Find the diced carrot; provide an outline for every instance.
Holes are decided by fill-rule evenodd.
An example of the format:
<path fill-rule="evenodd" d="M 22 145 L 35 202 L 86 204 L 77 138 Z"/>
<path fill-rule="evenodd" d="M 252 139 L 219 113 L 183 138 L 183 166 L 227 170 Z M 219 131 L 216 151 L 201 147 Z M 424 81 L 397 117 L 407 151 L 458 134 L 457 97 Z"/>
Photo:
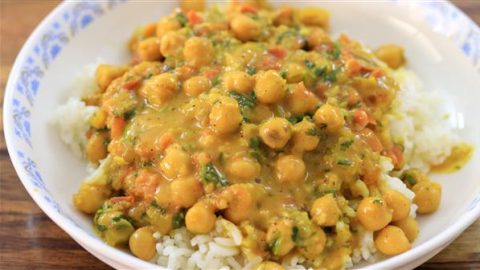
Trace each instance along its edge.
<path fill-rule="evenodd" d="M 133 196 L 127 195 L 129 196 L 119 196 L 110 198 L 110 202 L 114 203 L 125 202 L 133 203 L 134 201 L 134 200 Z"/>
<path fill-rule="evenodd" d="M 265 55 L 259 64 L 258 67 L 260 70 L 267 70 L 271 69 L 278 70 L 280 69 L 281 65 L 278 58 L 277 58 L 272 55 Z"/>
<path fill-rule="evenodd" d="M 171 144 L 174 142 L 174 138 L 172 134 L 170 132 L 166 132 L 168 133 L 165 133 L 158 139 L 157 144 L 158 150 L 163 151 Z"/>
<path fill-rule="evenodd" d="M 370 147 L 372 151 L 376 152 L 380 152 L 383 150 L 383 146 L 381 142 L 377 136 L 372 130 L 368 128 L 364 128 L 359 132 L 365 143 Z"/>
<path fill-rule="evenodd" d="M 195 11 L 194 10 L 190 10 L 187 14 L 187 17 L 190 24 L 193 25 L 201 23 L 203 20 L 201 16 Z"/>
<path fill-rule="evenodd" d="M 348 76 L 352 76 L 357 74 L 362 70 L 362 66 L 359 61 L 353 58 L 350 59 L 346 61 L 346 75 Z"/>
<path fill-rule="evenodd" d="M 268 51 L 271 54 L 280 59 L 282 59 L 286 57 L 287 55 L 287 51 L 284 47 L 280 46 L 274 46 L 276 47 L 269 48 Z"/>
<path fill-rule="evenodd" d="M 112 122 L 111 131 L 110 129 L 111 134 L 111 138 L 114 139 L 120 138 L 122 136 L 124 128 L 126 124 L 126 122 L 124 118 L 122 117 L 114 117 Z"/>
<path fill-rule="evenodd" d="M 357 125 L 363 128 L 364 127 L 368 124 L 369 120 L 368 114 L 362 109 L 357 109 L 354 111 L 353 118 L 354 120 Z"/>
<path fill-rule="evenodd" d="M 240 5 L 239 11 L 242 13 L 249 13 L 256 14 L 257 12 L 257 8 L 253 7 L 255 6 L 247 5 L 242 5 L 241 7 Z"/>
<path fill-rule="evenodd" d="M 221 71 L 221 69 L 219 68 L 211 68 L 213 69 L 209 69 L 204 72 L 204 74 L 207 78 L 212 79 L 213 79 L 218 76 L 218 75 Z"/>
<path fill-rule="evenodd" d="M 134 90 L 140 86 L 142 80 L 139 78 L 135 78 L 125 82 L 122 86 L 123 88 L 127 90 Z"/>

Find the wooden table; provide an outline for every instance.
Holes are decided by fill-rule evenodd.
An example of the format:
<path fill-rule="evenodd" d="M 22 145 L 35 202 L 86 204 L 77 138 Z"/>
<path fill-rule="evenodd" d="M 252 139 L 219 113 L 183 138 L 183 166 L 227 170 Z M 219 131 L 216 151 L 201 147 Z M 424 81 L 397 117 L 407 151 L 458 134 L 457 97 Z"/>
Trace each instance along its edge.
<path fill-rule="evenodd" d="M 20 182 L 9 159 L 3 134 L 3 123 L 0 129 L 0 269 L 25 269 L 29 268 L 38 269 L 66 268 L 75 269 L 109 269 L 109 267 L 88 253 L 75 242 L 54 223 L 37 207 Z M 10 69 L 21 46 L 37 24 L 58 4 L 58 0 L 0 0 L 1 23 L 0 46 L 1 50 L 0 63 L 0 95 L 2 98 Z M 478 220 L 445 250 L 423 265 L 418 269 L 480 269 L 480 220 Z M 480 1 L 474 0 L 457 1 L 453 2 L 469 15 L 480 24 Z"/>

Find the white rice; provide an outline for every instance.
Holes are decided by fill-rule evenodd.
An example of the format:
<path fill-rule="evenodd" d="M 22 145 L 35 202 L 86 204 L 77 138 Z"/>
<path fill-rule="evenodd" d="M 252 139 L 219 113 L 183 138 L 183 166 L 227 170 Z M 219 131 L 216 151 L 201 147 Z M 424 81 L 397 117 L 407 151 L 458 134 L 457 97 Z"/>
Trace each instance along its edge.
<path fill-rule="evenodd" d="M 437 93 L 424 92 L 421 84 L 412 71 L 401 70 L 394 72 L 394 76 L 400 83 L 401 88 L 392 106 L 392 110 L 388 115 L 393 140 L 404 145 L 407 164 L 405 168 L 418 168 L 427 172 L 430 165 L 441 163 L 451 152 L 452 147 L 460 142 L 458 136 L 452 132 L 441 108 L 442 100 Z M 238 227 L 219 216 L 214 230 L 208 234 L 200 235 L 193 235 L 184 228 L 177 229 L 165 236 L 155 232 L 157 256 L 151 262 L 173 270 L 178 269 L 251 269 L 262 261 L 261 257 L 250 254 L 241 246 L 243 237 Z M 87 66 L 78 77 L 76 87 L 72 90 L 75 94 L 64 105 L 60 106 L 52 119 L 52 123 L 58 128 L 61 139 L 68 145 L 77 156 L 82 156 L 87 140 L 85 135 L 88 128 L 88 120 L 97 108 L 88 106 L 78 98 L 91 91 L 95 91 L 96 87 L 92 77 L 97 63 Z M 362 261 L 375 261 L 378 257 L 374 243 L 372 232 L 364 231 L 360 233 L 362 239 L 360 247 L 354 250 L 352 255 L 344 259 L 345 267 L 352 267 L 354 263 L 358 263 Z M 390 158 L 382 158 L 381 163 L 383 179 L 385 185 L 400 192 L 412 201 L 414 195 L 400 179 L 389 175 L 393 168 Z M 294 256 L 282 262 L 283 266 L 288 270 L 306 269 L 302 264 L 306 260 L 301 256 Z M 97 178 L 103 175 L 103 166 L 99 166 L 91 177 Z M 416 205 L 412 203 L 410 215 L 415 217 Z"/>
<path fill-rule="evenodd" d="M 392 74 L 400 85 L 401 91 L 398 92 L 397 97 L 393 104 L 392 114 L 386 116 L 391 120 L 390 125 L 392 138 L 395 142 L 404 144 L 405 149 L 404 153 L 407 161 L 406 169 L 411 168 L 416 168 L 428 173 L 430 165 L 442 163 L 450 154 L 453 147 L 460 143 L 460 138 L 452 130 L 449 124 L 448 115 L 441 105 L 446 103 L 440 94 L 433 92 L 424 91 L 422 84 L 413 71 L 403 69 L 399 69 Z"/>

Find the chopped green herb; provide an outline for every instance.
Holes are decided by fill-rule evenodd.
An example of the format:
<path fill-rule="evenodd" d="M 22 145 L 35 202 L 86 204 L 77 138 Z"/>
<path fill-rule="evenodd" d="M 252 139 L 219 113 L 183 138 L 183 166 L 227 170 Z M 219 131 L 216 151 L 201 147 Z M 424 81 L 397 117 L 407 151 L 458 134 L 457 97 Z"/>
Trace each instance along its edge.
<path fill-rule="evenodd" d="M 286 68 L 282 67 L 279 72 L 279 74 L 282 78 L 286 79 L 287 78 L 287 74 L 288 72 Z"/>
<path fill-rule="evenodd" d="M 229 92 L 230 97 L 234 98 L 238 103 L 242 110 L 246 108 L 251 109 L 255 106 L 256 102 L 256 98 L 254 92 L 248 95 L 243 95 L 237 92 L 233 91 Z"/>
<path fill-rule="evenodd" d="M 327 72 L 327 68 L 325 67 L 318 67 L 314 69 L 314 73 L 316 77 L 323 77 L 326 72 Z"/>
<path fill-rule="evenodd" d="M 315 63 L 309 60 L 305 60 L 304 63 L 307 68 L 312 69 L 315 67 Z"/>
<path fill-rule="evenodd" d="M 354 139 L 349 139 L 351 140 L 348 140 L 340 144 L 340 149 L 343 151 L 347 150 L 354 142 Z"/>
<path fill-rule="evenodd" d="M 404 179 L 407 182 L 411 185 L 413 186 L 414 185 L 418 182 L 417 181 L 414 176 L 413 176 L 410 174 L 405 174 Z"/>
<path fill-rule="evenodd" d="M 383 204 L 383 200 L 381 199 L 375 199 L 374 198 L 373 203 L 378 204 Z"/>
<path fill-rule="evenodd" d="M 216 168 L 211 162 L 201 167 L 200 176 L 202 180 L 206 183 L 211 183 L 218 186 L 224 186 L 228 185 L 228 181 Z"/>
<path fill-rule="evenodd" d="M 255 67 L 251 66 L 247 66 L 246 71 L 249 75 L 253 75 L 257 73 L 257 69 Z"/>
<path fill-rule="evenodd" d="M 287 119 L 290 123 L 295 124 L 301 122 L 305 116 L 306 115 L 293 115 L 287 118 Z"/>
<path fill-rule="evenodd" d="M 129 111 L 128 111 L 124 113 L 124 118 L 125 120 L 129 120 L 134 117 L 135 113 L 135 111 L 133 110 Z"/>
<path fill-rule="evenodd" d="M 213 79 L 212 80 L 212 86 L 214 87 L 220 84 L 221 82 L 220 76 L 218 76 Z"/>
<path fill-rule="evenodd" d="M 177 13 L 175 17 L 176 19 L 181 25 L 183 27 L 188 23 L 188 19 L 185 15 L 184 13 L 180 12 L 178 13 Z"/>
<path fill-rule="evenodd" d="M 281 240 L 279 237 L 274 239 L 271 242 L 267 243 L 267 250 L 274 255 L 278 252 L 278 249 L 280 245 Z"/>
<path fill-rule="evenodd" d="M 352 161 L 347 159 L 339 159 L 338 161 L 337 159 L 337 164 L 339 165 L 348 166 L 352 165 Z"/>
<path fill-rule="evenodd" d="M 177 229 L 183 227 L 185 224 L 185 219 L 186 211 L 185 209 L 181 209 L 173 218 L 172 223 L 172 227 L 173 229 Z"/>
<path fill-rule="evenodd" d="M 320 131 L 316 128 L 312 128 L 308 129 L 305 133 L 307 134 L 305 135 L 314 136 L 320 136 Z"/>
<path fill-rule="evenodd" d="M 96 229 L 101 232 L 103 232 L 107 230 L 107 226 L 99 224 L 96 224 Z"/>
<path fill-rule="evenodd" d="M 156 209 L 162 214 L 166 214 L 166 209 L 158 205 L 158 204 L 154 199 L 150 205 L 152 207 Z"/>
<path fill-rule="evenodd" d="M 262 148 L 262 144 L 260 138 L 258 137 L 254 137 L 250 139 L 249 144 L 249 145 L 251 149 L 249 153 L 251 157 L 255 158 L 256 159 L 260 162 L 262 162 L 265 160 L 266 156 L 265 150 Z"/>
<path fill-rule="evenodd" d="M 335 46 L 332 50 L 328 52 L 329 57 L 333 60 L 337 60 L 339 57 L 341 53 L 340 46 L 337 44 L 335 44 Z"/>
<path fill-rule="evenodd" d="M 300 239 L 299 230 L 297 226 L 294 226 L 292 229 L 292 233 L 291 238 L 293 242 L 297 243 Z"/>

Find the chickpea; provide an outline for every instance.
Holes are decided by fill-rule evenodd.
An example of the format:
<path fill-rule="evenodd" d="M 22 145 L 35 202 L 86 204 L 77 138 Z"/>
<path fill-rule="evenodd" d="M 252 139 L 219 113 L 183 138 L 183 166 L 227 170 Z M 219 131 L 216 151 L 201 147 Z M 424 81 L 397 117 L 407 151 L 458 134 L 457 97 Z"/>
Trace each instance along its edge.
<path fill-rule="evenodd" d="M 310 214 L 313 222 L 320 226 L 334 226 L 337 222 L 341 216 L 341 212 L 339 208 L 336 200 L 331 193 L 323 196 L 315 200 L 310 210 Z"/>
<path fill-rule="evenodd" d="M 146 61 L 154 61 L 160 59 L 162 56 L 160 51 L 160 47 L 158 39 L 155 37 L 151 37 L 140 41 L 138 45 L 137 52 L 141 60 Z"/>
<path fill-rule="evenodd" d="M 203 202 L 198 202 L 188 210 L 185 218 L 186 228 L 191 232 L 195 234 L 205 234 L 210 232 L 214 228 L 216 220 L 216 217 L 213 210 L 210 206 Z"/>
<path fill-rule="evenodd" d="M 273 117 L 268 120 L 260 126 L 259 133 L 260 137 L 264 143 L 273 149 L 279 149 L 285 146 L 288 142 L 292 134 L 292 130 L 290 122 L 284 118 L 277 117 Z"/>
<path fill-rule="evenodd" d="M 123 213 L 119 211 L 107 211 L 98 216 L 97 220 L 97 225 L 104 226 L 102 227 L 106 229 L 101 233 L 107 243 L 113 246 L 119 246 L 127 243 L 131 235 L 134 231 L 134 229 L 130 222 L 129 222 L 121 216 Z"/>
<path fill-rule="evenodd" d="M 96 212 L 100 208 L 104 202 L 108 197 L 109 193 L 104 186 L 97 185 L 90 183 L 86 182 L 81 185 L 79 191 L 73 195 L 73 203 L 76 208 L 83 212 L 87 214 L 92 214 Z"/>
<path fill-rule="evenodd" d="M 90 119 L 89 122 L 90 126 L 91 126 L 96 129 L 102 129 L 106 127 L 107 114 L 104 109 L 100 109 L 96 111 Z"/>
<path fill-rule="evenodd" d="M 386 203 L 383 199 L 376 197 L 367 197 L 362 200 L 358 206 L 356 213 L 356 215 L 361 224 L 369 231 L 376 231 L 381 229 L 388 225 L 392 219 L 392 211 L 388 208 Z"/>
<path fill-rule="evenodd" d="M 399 68 L 405 64 L 404 50 L 402 47 L 395 45 L 391 44 L 387 44 L 380 47 L 375 51 L 375 55 L 381 60 L 387 64 L 390 68 L 395 69 Z"/>
<path fill-rule="evenodd" d="M 207 77 L 203 76 L 194 76 L 184 82 L 183 86 L 183 90 L 187 96 L 191 96 L 194 97 L 200 95 L 200 94 L 209 90 L 211 86 L 211 82 L 210 81 Z"/>
<path fill-rule="evenodd" d="M 209 115 L 210 124 L 213 131 L 218 134 L 228 134 L 236 131 L 240 126 L 242 118 L 238 104 L 236 100 L 232 98 L 224 96 L 216 102 L 213 106 Z"/>
<path fill-rule="evenodd" d="M 107 150 L 107 144 L 108 134 L 104 132 L 96 132 L 92 134 L 92 135 L 88 140 L 86 145 L 85 152 L 85 153 L 87 160 L 91 162 L 91 163 L 98 164 L 98 162 L 106 157 L 108 153 Z"/>
<path fill-rule="evenodd" d="M 163 73 L 153 77 L 150 79 L 145 81 L 143 85 L 140 89 L 140 92 L 150 104 L 156 106 L 160 106 L 174 97 L 177 93 L 177 84 L 178 82 L 176 76 L 170 73 Z"/>
<path fill-rule="evenodd" d="M 246 219 L 250 216 L 254 206 L 254 200 L 252 195 L 250 191 L 244 185 L 236 184 L 229 187 L 227 191 L 226 191 L 230 198 L 227 200 L 229 201 L 228 206 L 225 210 L 225 217 L 229 220 L 236 224 L 238 224 Z"/>
<path fill-rule="evenodd" d="M 104 64 L 101 64 L 97 67 L 95 75 L 96 82 L 99 88 L 103 91 L 107 89 L 107 88 L 113 80 L 117 78 L 122 76 L 128 69 L 128 67 L 122 66 L 116 66 Z"/>
<path fill-rule="evenodd" d="M 298 11 L 298 18 L 300 22 L 306 25 L 311 26 L 317 26 L 321 27 L 325 29 L 328 28 L 330 14 L 326 10 L 319 8 L 314 8 L 310 7 L 308 8 L 304 8 Z"/>
<path fill-rule="evenodd" d="M 271 261 L 265 261 L 255 266 L 252 270 L 285 270 L 285 268 L 281 265 L 275 262 Z"/>
<path fill-rule="evenodd" d="M 181 10 L 186 13 L 189 11 L 193 10 L 194 11 L 201 11 L 205 10 L 205 6 L 206 6 L 205 0 L 181 0 L 180 3 Z"/>
<path fill-rule="evenodd" d="M 315 234 L 307 239 L 306 244 L 304 247 L 299 248 L 300 253 L 305 257 L 308 259 L 313 260 L 317 258 L 322 253 L 325 248 L 326 242 L 326 236 L 323 230 L 319 228 L 319 229 L 316 230 Z"/>
<path fill-rule="evenodd" d="M 162 38 L 167 32 L 174 31 L 179 29 L 182 27 L 179 21 L 174 18 L 170 17 L 166 18 L 164 18 L 159 21 L 156 28 L 156 34 L 158 38 Z"/>
<path fill-rule="evenodd" d="M 403 231 L 410 243 L 414 242 L 414 241 L 417 237 L 419 233 L 419 229 L 418 224 L 414 218 L 410 216 L 406 218 L 392 223 Z"/>
<path fill-rule="evenodd" d="M 430 181 L 423 181 L 425 182 L 420 182 L 413 186 L 412 190 L 415 194 L 413 201 L 418 207 L 417 212 L 421 214 L 429 214 L 435 212 L 438 208 L 440 204 L 442 188 L 438 183 Z"/>
<path fill-rule="evenodd" d="M 165 33 L 161 39 L 160 46 L 160 51 L 163 56 L 166 57 L 174 55 L 181 51 L 183 45 L 184 45 L 185 41 L 185 37 L 177 32 L 169 32 Z"/>
<path fill-rule="evenodd" d="M 399 192 L 395 190 L 387 190 L 383 195 L 384 198 L 389 208 L 393 209 L 392 217 L 392 221 L 397 221 L 402 220 L 408 217 L 410 210 L 410 201 L 406 196 Z"/>
<path fill-rule="evenodd" d="M 280 183 L 289 184 L 298 184 L 303 182 L 306 174 L 306 167 L 302 159 L 296 156 L 292 155 L 287 155 L 281 157 L 276 161 L 275 166 L 276 177 Z"/>
<path fill-rule="evenodd" d="M 276 256 L 283 256 L 289 253 L 295 246 L 295 244 L 292 239 L 292 231 L 293 225 L 291 220 L 285 219 L 280 219 L 275 222 L 268 228 L 267 235 L 267 243 L 272 247 L 271 250 L 272 254 Z"/>
<path fill-rule="evenodd" d="M 214 55 L 214 49 L 210 41 L 206 39 L 198 37 L 192 37 L 186 41 L 183 51 L 183 54 L 186 62 L 193 67 L 198 68 L 208 65 L 213 61 Z"/>
<path fill-rule="evenodd" d="M 172 230 L 173 214 L 169 213 L 165 213 L 165 211 L 161 211 L 160 209 L 153 207 L 149 207 L 146 212 L 148 219 L 149 223 L 158 231 L 163 235 L 167 234 Z M 160 196 L 160 194 L 157 194 L 156 199 L 157 197 L 157 202 L 158 204 L 158 199 Z M 163 192 L 163 194 L 164 194 L 168 192 Z"/>
<path fill-rule="evenodd" d="M 251 18 L 243 14 L 239 14 L 234 17 L 230 22 L 230 26 L 236 38 L 242 41 L 249 41 L 256 40 L 260 36 L 261 32 L 261 27 L 259 23 Z"/>
<path fill-rule="evenodd" d="M 197 200 L 202 196 L 202 185 L 198 180 L 193 177 L 186 178 L 180 178 L 175 180 L 170 183 L 171 199 L 176 205 L 184 208 L 188 208 L 194 205 Z"/>
<path fill-rule="evenodd" d="M 411 245 L 404 233 L 401 229 L 395 226 L 389 225 L 381 230 L 376 234 L 374 242 L 375 242 L 375 246 L 378 250 L 384 254 L 389 256 L 394 255 L 400 254 L 410 249 Z"/>
<path fill-rule="evenodd" d="M 244 72 L 240 71 L 232 71 L 227 73 L 226 73 L 224 78 L 225 86 L 229 91 L 235 91 L 246 94 L 252 91 L 255 83 L 255 80 L 248 74 Z"/>
<path fill-rule="evenodd" d="M 255 89 L 254 90 L 257 98 L 259 102 L 266 104 L 273 104 L 277 103 L 282 100 L 286 93 L 286 82 L 277 72 L 272 70 L 268 70 L 268 71 L 260 73 L 256 77 Z"/>
<path fill-rule="evenodd" d="M 315 123 L 320 127 L 326 126 L 327 132 L 334 133 L 340 130 L 344 126 L 345 122 L 343 115 L 339 108 L 328 104 L 324 104 L 316 111 L 313 117 Z"/>
<path fill-rule="evenodd" d="M 226 171 L 229 178 L 233 179 L 237 179 L 243 182 L 252 181 L 259 176 L 261 171 L 261 167 L 259 163 L 255 160 L 251 158 L 245 157 L 238 157 L 231 160 L 230 159 L 226 165 Z"/>
<path fill-rule="evenodd" d="M 290 83 L 298 83 L 302 81 L 306 71 L 304 67 L 301 65 L 297 63 L 288 63 L 286 66 L 287 73 L 286 78 L 287 82 Z"/>
<path fill-rule="evenodd" d="M 165 154 L 164 158 L 160 161 L 160 168 L 165 176 L 172 179 L 179 177 L 186 176 L 191 173 L 191 165 L 190 156 L 182 149 L 180 145 L 176 144 L 172 144 L 165 150 Z"/>
<path fill-rule="evenodd" d="M 141 227 L 132 234 L 129 239 L 129 243 L 130 251 L 137 257 L 144 260 L 149 260 L 153 258 L 156 254 L 156 241 L 153 235 L 152 230 L 148 227 Z"/>
<path fill-rule="evenodd" d="M 317 146 L 319 142 L 319 137 L 310 133 L 310 131 L 315 130 L 316 128 L 315 124 L 305 119 L 293 126 L 293 132 L 292 141 L 294 150 L 300 152 L 306 151 L 310 151 L 314 150 Z"/>
<path fill-rule="evenodd" d="M 294 115 L 299 115 L 315 111 L 320 100 L 315 96 L 315 94 L 305 88 L 303 81 L 295 86 L 291 92 L 287 96 L 287 107 L 290 112 Z"/>
<path fill-rule="evenodd" d="M 322 45 L 322 44 L 329 43 L 331 40 L 328 34 L 324 29 L 320 28 L 313 28 L 313 29 L 307 37 L 307 43 L 310 49 L 313 49 Z"/>

